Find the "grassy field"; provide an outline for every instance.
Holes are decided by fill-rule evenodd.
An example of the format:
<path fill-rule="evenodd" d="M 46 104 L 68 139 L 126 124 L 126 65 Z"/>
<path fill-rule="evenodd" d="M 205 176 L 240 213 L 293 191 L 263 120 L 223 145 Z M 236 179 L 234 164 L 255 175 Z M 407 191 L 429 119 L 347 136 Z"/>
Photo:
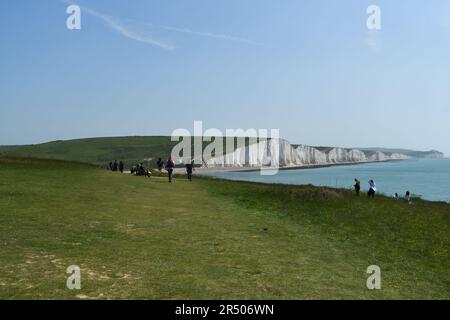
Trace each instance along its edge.
<path fill-rule="evenodd" d="M 371 200 L 364 197 L 356 198 L 350 191 L 302 186 L 274 186 L 197 178 L 191 183 L 178 176 L 172 185 L 163 177 L 144 178 L 104 171 L 89 165 L 51 160 L 14 159 L 0 158 L 0 299 L 57 299 L 287 299 L 450 299 L 450 205 L 417 200 L 412 206 L 383 197 Z M 371 291 L 366 288 L 367 267 L 373 264 L 380 265 L 382 272 L 382 290 Z M 82 290 L 67 290 L 66 285 L 66 267 L 80 265 Z"/>

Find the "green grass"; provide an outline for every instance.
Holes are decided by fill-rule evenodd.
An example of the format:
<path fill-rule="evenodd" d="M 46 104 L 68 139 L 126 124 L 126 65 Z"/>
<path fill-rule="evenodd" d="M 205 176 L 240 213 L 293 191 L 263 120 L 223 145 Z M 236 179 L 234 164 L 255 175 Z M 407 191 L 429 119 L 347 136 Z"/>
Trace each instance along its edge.
<path fill-rule="evenodd" d="M 62 299 L 90 298 L 105 299 L 350 299 L 450 299 L 450 205 L 418 200 L 411 206 L 382 197 L 371 200 L 364 197 L 356 198 L 349 191 L 305 186 L 284 186 L 234 182 L 195 177 L 191 184 L 182 177 L 177 177 L 172 185 L 163 177 L 144 178 L 104 171 L 88 165 L 50 160 L 0 158 L 0 298 Z M 373 264 L 380 265 L 382 272 L 382 290 L 371 291 L 366 288 L 367 267 Z M 71 291 L 66 288 L 66 268 L 70 265 L 80 265 L 82 289 Z"/>
<path fill-rule="evenodd" d="M 177 142 L 172 142 L 170 137 L 164 136 L 137 137 L 111 137 L 91 138 L 61 141 L 54 141 L 46 143 L 34 145 L 14 146 L 0 146 L 0 155 L 16 157 L 27 157 L 84 162 L 101 166 L 106 166 L 110 161 L 121 160 L 128 166 L 133 165 L 138 161 L 147 160 L 154 164 L 159 157 L 166 158 L 170 155 L 170 152 Z"/>
<path fill-rule="evenodd" d="M 48 159 L 74 161 L 92 164 L 106 168 L 110 161 L 123 161 L 127 169 L 139 162 L 143 162 L 147 165 L 155 166 L 159 157 L 164 159 L 169 157 L 172 149 L 178 142 L 172 142 L 170 136 L 131 136 L 129 137 L 104 137 L 68 140 L 62 140 L 33 145 L 13 146 L 0 146 L 0 156 Z M 226 151 L 226 139 L 232 139 L 237 147 L 236 138 L 224 138 L 223 145 L 223 150 Z M 211 142 L 203 141 L 203 149 Z M 245 142 L 247 145 L 252 141 L 247 138 Z M 193 148 L 191 151 L 193 156 Z M 191 141 L 193 144 L 193 137 Z"/>

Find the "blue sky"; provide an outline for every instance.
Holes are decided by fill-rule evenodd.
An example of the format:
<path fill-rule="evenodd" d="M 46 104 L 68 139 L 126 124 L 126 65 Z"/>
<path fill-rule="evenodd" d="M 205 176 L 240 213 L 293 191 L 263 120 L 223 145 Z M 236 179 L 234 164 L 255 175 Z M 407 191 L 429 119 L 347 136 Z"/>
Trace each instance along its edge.
<path fill-rule="evenodd" d="M 281 136 L 293 142 L 313 145 L 403 147 L 423 150 L 437 149 L 450 154 L 450 0 L 348 1 L 311 0 L 307 1 L 243 0 L 175 0 L 153 1 L 97 0 L 71 1 L 82 6 L 82 30 L 66 29 L 66 3 L 58 0 L 26 1 L 27 0 L 0 1 L 0 144 L 22 144 L 83 137 L 134 135 L 167 135 L 177 128 L 193 129 L 193 120 L 202 120 L 206 128 L 279 128 Z M 379 5 L 382 15 L 382 30 L 370 32 L 366 28 L 366 8 L 371 4 Z"/>

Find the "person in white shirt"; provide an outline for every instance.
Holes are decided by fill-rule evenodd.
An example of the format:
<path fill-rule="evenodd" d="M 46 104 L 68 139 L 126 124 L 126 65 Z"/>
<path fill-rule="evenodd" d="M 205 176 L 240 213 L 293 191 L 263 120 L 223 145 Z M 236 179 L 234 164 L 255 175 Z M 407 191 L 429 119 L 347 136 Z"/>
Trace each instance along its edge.
<path fill-rule="evenodd" d="M 408 191 L 407 190 L 405 197 L 405 201 L 406 203 L 411 205 L 412 204 L 411 193 Z"/>
<path fill-rule="evenodd" d="M 368 196 L 373 198 L 375 197 L 376 189 L 377 191 L 376 186 L 376 182 L 375 184 L 374 180 L 370 180 L 369 183 L 369 187 Z"/>

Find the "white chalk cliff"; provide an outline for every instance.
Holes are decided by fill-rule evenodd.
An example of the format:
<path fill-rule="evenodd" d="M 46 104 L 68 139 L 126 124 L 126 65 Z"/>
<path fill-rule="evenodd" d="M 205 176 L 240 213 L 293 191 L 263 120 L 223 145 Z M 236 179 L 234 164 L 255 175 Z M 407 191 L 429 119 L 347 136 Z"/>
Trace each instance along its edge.
<path fill-rule="evenodd" d="M 409 156 L 397 153 L 392 153 L 388 154 L 380 152 L 364 152 L 360 150 L 335 147 L 336 148 L 319 148 L 303 145 L 292 145 L 287 141 L 283 139 L 271 139 L 269 140 L 251 144 L 247 146 L 238 148 L 233 152 L 220 156 L 205 160 L 207 167 L 255 167 L 268 166 L 293 167 L 319 165 L 329 165 L 336 164 L 380 161 L 397 160 L 405 160 L 410 158 Z"/>

